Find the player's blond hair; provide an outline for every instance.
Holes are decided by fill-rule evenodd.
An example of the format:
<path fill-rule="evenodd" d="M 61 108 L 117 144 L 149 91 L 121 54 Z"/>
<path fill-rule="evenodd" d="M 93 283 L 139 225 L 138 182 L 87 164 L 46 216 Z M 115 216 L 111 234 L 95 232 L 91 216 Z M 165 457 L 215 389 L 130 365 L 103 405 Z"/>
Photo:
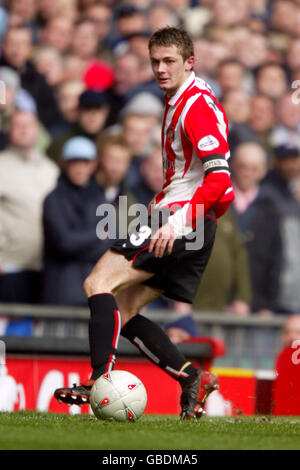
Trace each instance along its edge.
<path fill-rule="evenodd" d="M 184 61 L 185 62 L 189 57 L 194 56 L 194 49 L 193 42 L 191 38 L 185 30 L 179 28 L 171 27 L 165 27 L 160 29 L 153 33 L 149 40 L 148 47 L 150 53 L 153 46 L 170 46 L 175 45 L 182 56 Z"/>

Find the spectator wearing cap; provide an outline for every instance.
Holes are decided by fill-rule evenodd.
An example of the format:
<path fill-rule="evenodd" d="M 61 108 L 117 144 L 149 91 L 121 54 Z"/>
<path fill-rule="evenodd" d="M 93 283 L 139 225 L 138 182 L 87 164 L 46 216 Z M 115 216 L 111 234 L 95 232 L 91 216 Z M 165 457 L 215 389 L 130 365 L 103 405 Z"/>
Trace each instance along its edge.
<path fill-rule="evenodd" d="M 160 99 L 147 92 L 143 92 L 138 94 L 130 100 L 120 114 L 121 127 L 125 138 L 132 150 L 133 156 L 128 174 L 126 180 L 129 187 L 131 188 L 140 182 L 141 178 L 140 168 L 142 161 L 149 153 L 152 149 L 153 143 L 156 139 L 158 134 L 160 135 L 160 124 L 163 113 L 163 107 Z"/>
<path fill-rule="evenodd" d="M 83 282 L 97 260 L 108 246 L 109 241 L 98 239 L 96 233 L 97 218 L 96 213 L 97 206 L 105 201 L 104 191 L 96 183 L 92 176 L 96 168 L 97 156 L 97 150 L 95 144 L 87 137 L 79 135 L 71 138 L 66 141 L 62 149 L 62 172 L 59 178 L 57 186 L 46 198 L 43 211 L 44 243 L 44 268 L 42 298 L 43 303 L 59 305 L 86 306 L 86 299 L 82 289 Z"/>
<path fill-rule="evenodd" d="M 101 133 L 106 126 L 106 122 L 109 110 L 109 102 L 107 93 L 94 90 L 86 90 L 79 96 L 78 113 L 78 117 L 76 122 L 71 126 L 69 130 L 64 133 L 60 136 L 53 140 L 46 153 L 55 161 L 59 161 L 61 156 L 62 148 L 65 142 L 72 137 L 79 135 L 84 136 L 90 139 L 94 142 L 96 142 L 100 136 Z"/>
<path fill-rule="evenodd" d="M 40 271 L 42 267 L 42 250 L 43 240 L 41 216 L 44 198 L 55 186 L 58 174 L 58 168 L 40 151 L 36 147 L 39 126 L 36 114 L 17 110 L 11 120 L 9 131 L 9 145 L 7 149 L 0 153 L 0 286 L 0 302 L 15 302 L 34 303 L 40 300 Z"/>
<path fill-rule="evenodd" d="M 276 310 L 281 313 L 295 313 L 300 311 L 300 233 L 300 215 L 299 192 L 300 164 L 300 155 L 298 147 L 280 145 L 274 149 L 275 160 L 274 169 L 269 172 L 263 184 L 263 188 L 267 192 L 274 202 L 278 213 L 277 217 L 279 222 L 279 231 L 281 239 L 281 250 L 274 251 L 275 257 L 281 259 L 280 281 L 278 291 L 278 300 Z"/>

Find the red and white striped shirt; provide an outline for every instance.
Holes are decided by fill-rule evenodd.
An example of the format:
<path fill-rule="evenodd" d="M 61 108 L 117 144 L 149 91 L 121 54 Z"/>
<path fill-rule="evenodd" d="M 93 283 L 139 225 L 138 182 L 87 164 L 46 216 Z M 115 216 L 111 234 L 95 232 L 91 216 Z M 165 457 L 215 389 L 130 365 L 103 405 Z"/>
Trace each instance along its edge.
<path fill-rule="evenodd" d="M 225 212 L 234 198 L 227 161 L 230 155 L 227 139 L 228 131 L 228 122 L 223 107 L 218 103 L 209 86 L 192 72 L 189 77 L 175 94 L 166 103 L 162 127 L 162 147 L 164 182 L 162 190 L 155 198 L 155 208 L 177 207 L 176 212 L 169 217 L 169 222 L 172 226 L 177 237 L 188 234 L 196 226 L 195 209 L 197 204 L 204 204 L 205 214 L 213 209 L 218 217 Z"/>

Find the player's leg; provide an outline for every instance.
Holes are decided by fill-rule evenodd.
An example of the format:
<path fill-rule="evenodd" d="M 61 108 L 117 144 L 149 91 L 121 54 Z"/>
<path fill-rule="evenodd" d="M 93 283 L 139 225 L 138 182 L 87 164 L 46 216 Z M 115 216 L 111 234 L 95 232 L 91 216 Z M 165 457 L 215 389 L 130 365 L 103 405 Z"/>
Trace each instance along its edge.
<path fill-rule="evenodd" d="M 163 290 L 156 289 L 149 286 L 142 284 L 131 286 L 118 292 L 115 297 L 121 316 L 122 323 L 122 327 L 134 318 L 139 312 L 142 308 L 158 298 L 163 294 Z"/>
<path fill-rule="evenodd" d="M 122 316 L 116 299 L 116 295 L 125 289 L 129 288 L 132 290 L 145 280 L 150 278 L 153 274 L 134 268 L 131 263 L 123 256 L 111 250 L 109 250 L 98 262 L 84 283 L 84 287 L 91 313 L 89 324 L 89 334 L 91 357 L 91 362 L 93 370 L 91 379 L 94 380 L 104 373 L 112 370 L 114 365 L 120 332 L 122 324 Z M 136 296 L 138 298 L 140 290 L 138 289 Z"/>
<path fill-rule="evenodd" d="M 176 346 L 171 341 L 163 329 L 148 318 L 139 313 L 140 309 L 161 295 L 163 291 L 144 285 L 140 285 L 130 287 L 120 292 L 116 295 L 116 299 L 123 321 L 123 327 L 120 334 L 125 337 L 137 347 L 150 360 L 171 376 L 180 382 L 182 386 L 195 379 L 197 371 L 185 357 L 181 354 Z"/>
<path fill-rule="evenodd" d="M 181 418 L 188 418 L 201 417 L 205 400 L 209 394 L 218 387 L 216 377 L 208 372 L 197 369 L 185 358 L 171 341 L 162 328 L 148 318 L 138 313 L 141 308 L 160 296 L 162 292 L 149 286 L 140 285 L 125 289 L 116 295 L 118 306 L 122 314 L 122 318 L 128 320 L 121 330 L 121 335 L 125 337 L 141 350 L 141 352 L 151 361 L 169 375 L 179 382 L 183 390 L 181 398 L 182 411 Z"/>
<path fill-rule="evenodd" d="M 55 391 L 54 396 L 58 401 L 70 404 L 76 404 L 80 405 L 89 401 L 89 395 L 90 389 L 94 381 L 104 373 L 112 370 L 115 361 L 122 321 L 120 312 L 115 297 L 115 295 L 123 289 L 131 286 L 136 285 L 154 275 L 145 271 L 133 268 L 130 262 L 123 256 L 109 249 L 100 259 L 84 283 L 85 292 L 87 296 L 91 314 L 89 325 L 89 337 L 91 361 L 93 372 L 90 380 L 81 385 L 70 388 L 62 388 Z"/>

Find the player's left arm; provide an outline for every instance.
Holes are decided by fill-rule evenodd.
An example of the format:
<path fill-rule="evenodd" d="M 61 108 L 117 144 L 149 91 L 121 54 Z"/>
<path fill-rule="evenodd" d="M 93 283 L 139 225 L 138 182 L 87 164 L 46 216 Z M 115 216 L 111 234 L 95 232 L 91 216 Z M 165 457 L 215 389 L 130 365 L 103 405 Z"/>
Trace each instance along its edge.
<path fill-rule="evenodd" d="M 198 218 L 204 212 L 197 209 L 203 205 L 205 215 L 212 209 L 216 211 L 217 218 L 225 212 L 234 198 L 228 162 L 230 154 L 229 147 L 227 140 L 228 130 L 228 122 L 223 108 L 216 103 L 213 98 L 207 95 L 202 95 L 200 99 L 196 100 L 184 117 L 182 123 L 183 131 L 187 137 L 192 143 L 196 153 L 203 163 L 204 176 L 202 185 L 198 187 L 185 209 L 185 219 L 182 223 L 187 227 L 195 228 Z M 181 215 L 176 213 L 169 218 L 176 231 L 176 223 Z"/>

